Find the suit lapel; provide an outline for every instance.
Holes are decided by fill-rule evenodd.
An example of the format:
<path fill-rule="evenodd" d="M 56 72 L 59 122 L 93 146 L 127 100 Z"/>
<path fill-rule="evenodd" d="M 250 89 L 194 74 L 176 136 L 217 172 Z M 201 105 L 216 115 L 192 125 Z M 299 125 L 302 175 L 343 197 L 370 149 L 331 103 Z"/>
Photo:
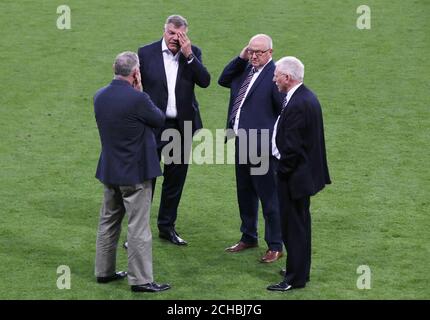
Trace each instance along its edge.
<path fill-rule="evenodd" d="M 264 78 L 270 72 L 268 71 L 273 69 L 272 68 L 273 60 L 266 65 L 266 66 L 261 72 L 261 73 L 257 78 L 250 89 L 247 95 L 245 100 L 247 100 L 252 94 Z"/>
<path fill-rule="evenodd" d="M 282 109 L 281 114 L 280 116 L 282 117 L 286 114 L 288 107 L 295 103 L 295 100 L 301 95 L 302 91 L 306 89 L 304 85 L 305 84 L 301 84 L 293 94 L 287 104 L 285 108 Z"/>
<path fill-rule="evenodd" d="M 305 89 L 305 87 L 303 83 L 296 89 L 296 90 L 292 95 L 286 107 L 284 108 L 287 109 L 290 104 L 293 103 L 296 98 L 301 95 L 302 91 L 306 90 Z"/>
<path fill-rule="evenodd" d="M 181 51 L 179 54 L 178 67 L 178 69 L 176 81 L 176 86 L 178 82 L 178 79 L 181 79 L 181 76 L 185 66 L 187 63 L 187 62 L 184 55 L 183 55 Z"/>
<path fill-rule="evenodd" d="M 161 70 L 158 72 L 161 72 L 161 75 L 160 75 L 162 79 L 164 87 L 165 87 L 166 91 L 168 90 L 167 83 L 166 75 L 163 57 L 162 46 L 162 42 L 160 42 L 165 40 L 162 38 L 157 47 L 157 52 L 155 52 L 154 57 L 154 65 L 155 63 L 157 67 L 154 69 L 159 70 Z"/>

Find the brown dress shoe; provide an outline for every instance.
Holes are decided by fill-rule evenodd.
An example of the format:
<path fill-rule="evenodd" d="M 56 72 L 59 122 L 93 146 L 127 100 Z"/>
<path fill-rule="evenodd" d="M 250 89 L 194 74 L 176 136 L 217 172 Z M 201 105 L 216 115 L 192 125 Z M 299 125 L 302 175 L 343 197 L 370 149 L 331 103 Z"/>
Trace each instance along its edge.
<path fill-rule="evenodd" d="M 269 263 L 274 262 L 281 258 L 283 255 L 282 251 L 277 251 L 267 250 L 265 254 L 261 259 L 260 261 L 265 263 Z"/>
<path fill-rule="evenodd" d="M 253 244 L 249 244 L 241 241 L 234 245 L 225 249 L 225 251 L 229 252 L 233 252 L 233 253 L 242 251 L 246 249 L 257 247 L 258 245 L 257 243 Z"/>

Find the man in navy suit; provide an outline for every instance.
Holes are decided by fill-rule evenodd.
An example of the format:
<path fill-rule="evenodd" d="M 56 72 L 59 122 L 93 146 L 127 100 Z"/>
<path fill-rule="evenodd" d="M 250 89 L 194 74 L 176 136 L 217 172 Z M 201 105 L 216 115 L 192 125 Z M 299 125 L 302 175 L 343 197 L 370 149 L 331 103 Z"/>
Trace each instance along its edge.
<path fill-rule="evenodd" d="M 287 266 L 284 278 L 280 283 L 268 286 L 267 290 L 286 291 L 296 288 L 303 288 L 310 279 L 311 257 L 311 231 L 310 198 L 325 187 L 325 185 L 331 183 L 327 164 L 322 113 L 321 107 L 316 95 L 303 84 L 304 67 L 301 61 L 294 57 L 284 57 L 276 63 L 274 81 L 281 92 L 287 93 L 283 105 L 283 109 L 275 125 L 272 144 L 272 155 L 279 160 L 277 171 L 282 233 L 283 239 L 287 252 Z"/>
<path fill-rule="evenodd" d="M 188 25 L 186 19 L 178 15 L 168 16 L 165 24 L 163 39 L 139 48 L 138 52 L 143 89 L 166 116 L 166 125 L 156 132 L 159 156 L 161 157 L 161 152 L 167 141 L 161 141 L 161 135 L 164 129 L 175 129 L 180 135 L 181 142 L 173 152 L 180 151 L 180 162 L 164 164 L 163 177 L 164 175 L 158 219 L 159 236 L 177 245 L 187 245 L 186 241 L 180 237 L 175 228 L 178 208 L 188 169 L 188 160 L 192 143 L 191 139 L 185 139 L 184 133 L 188 124 L 192 133 L 203 127 L 199 111 L 199 106 L 194 93 L 195 84 L 205 89 L 210 83 L 210 75 L 202 63 L 201 50 L 192 44 L 187 35 Z"/>
<path fill-rule="evenodd" d="M 152 185 L 151 180 L 161 174 L 157 153 L 155 137 L 152 128 L 164 126 L 165 116 L 153 103 L 147 94 L 142 92 L 138 56 L 132 52 L 124 52 L 117 56 L 113 67 L 115 76 L 111 84 L 99 90 L 94 97 L 94 111 L 101 142 L 101 152 L 95 177 L 104 184 L 104 200 L 101 208 L 96 247 L 95 274 L 99 283 L 105 283 L 127 277 L 132 291 L 137 292 L 156 292 L 166 290 L 171 287 L 166 284 L 157 284 L 153 281 L 152 258 L 152 238 L 149 221 L 152 193 Z M 115 272 L 116 258 L 116 249 L 121 230 L 121 222 L 126 212 L 128 216 L 128 272 Z"/>
<path fill-rule="evenodd" d="M 227 117 L 227 128 L 233 130 L 236 136 L 235 143 L 235 165 L 237 194 L 241 223 L 242 236 L 239 242 L 225 249 L 229 252 L 238 252 L 258 246 L 257 224 L 259 200 L 261 201 L 263 214 L 265 221 L 265 239 L 268 249 L 259 261 L 269 263 L 278 260 L 282 255 L 282 240 L 279 219 L 279 212 L 274 169 L 274 160 L 270 155 L 270 140 L 274 124 L 281 109 L 283 94 L 279 93 L 272 80 L 275 66 L 272 60 L 272 39 L 266 35 L 260 34 L 253 37 L 238 57 L 234 58 L 224 69 L 217 83 L 230 89 L 230 102 Z M 243 149 L 242 139 L 247 140 L 244 144 L 251 147 L 252 143 L 249 139 L 251 130 L 257 130 L 256 152 L 266 158 L 269 163 L 267 172 L 263 174 L 253 174 L 254 166 L 250 158 L 250 152 L 248 148 Z M 259 143 L 265 133 L 267 137 L 267 144 Z M 245 152 L 246 161 L 240 161 Z M 241 135 L 240 131 L 246 135 Z"/>

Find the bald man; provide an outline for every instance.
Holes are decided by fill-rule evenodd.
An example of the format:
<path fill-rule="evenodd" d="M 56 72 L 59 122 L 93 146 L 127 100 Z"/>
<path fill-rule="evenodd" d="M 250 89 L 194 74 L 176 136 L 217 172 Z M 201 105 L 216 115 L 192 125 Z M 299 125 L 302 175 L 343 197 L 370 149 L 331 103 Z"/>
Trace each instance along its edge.
<path fill-rule="evenodd" d="M 230 88 L 230 100 L 227 117 L 227 129 L 233 130 L 235 138 L 235 167 L 237 194 L 241 224 L 240 230 L 242 235 L 238 243 L 226 248 L 227 252 L 236 253 L 258 246 L 258 238 L 257 227 L 259 202 L 261 202 L 263 215 L 265 220 L 265 239 L 268 248 L 259 261 L 266 263 L 271 263 L 282 257 L 282 241 L 275 174 L 274 168 L 276 159 L 270 157 L 271 143 L 271 138 L 275 122 L 282 108 L 283 94 L 279 92 L 272 80 L 275 68 L 272 58 L 272 39 L 268 36 L 261 33 L 251 38 L 248 44 L 244 47 L 239 56 L 235 57 L 224 69 L 218 81 L 219 85 Z M 268 161 L 268 167 L 265 173 L 256 173 L 252 170 L 256 168 L 251 155 L 252 145 L 256 146 L 256 152 Z M 256 139 L 252 140 L 251 130 L 257 130 Z M 267 141 L 266 145 L 261 141 Z"/>

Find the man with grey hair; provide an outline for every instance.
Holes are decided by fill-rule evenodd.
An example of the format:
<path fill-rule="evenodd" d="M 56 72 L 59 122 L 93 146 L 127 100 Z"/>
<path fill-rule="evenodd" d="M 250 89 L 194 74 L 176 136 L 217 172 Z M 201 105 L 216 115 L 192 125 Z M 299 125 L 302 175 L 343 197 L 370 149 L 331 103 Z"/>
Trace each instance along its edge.
<path fill-rule="evenodd" d="M 152 193 L 152 179 L 161 174 L 157 153 L 153 128 L 164 126 L 165 116 L 153 103 L 147 94 L 142 92 L 138 56 L 132 52 L 123 52 L 116 57 L 113 67 L 115 75 L 113 81 L 107 86 L 99 90 L 94 97 L 94 110 L 101 143 L 101 152 L 95 177 L 104 184 L 104 199 L 101 207 L 96 246 L 95 274 L 99 284 L 127 278 L 133 292 L 156 292 L 166 290 L 171 287 L 166 284 L 158 284 L 153 281 L 152 256 L 152 238 L 149 221 Z M 116 251 L 121 229 L 121 222 L 126 212 L 128 216 L 128 272 L 115 272 L 116 266 Z"/>
<path fill-rule="evenodd" d="M 167 240 L 176 245 L 187 245 L 186 241 L 179 236 L 175 226 L 178 213 L 178 208 L 186 178 L 192 141 L 184 133 L 188 127 L 193 134 L 202 127 L 199 106 L 194 91 L 195 85 L 204 88 L 208 87 L 210 83 L 210 76 L 202 62 L 201 50 L 192 44 L 187 34 L 188 30 L 188 21 L 180 15 L 173 15 L 168 17 L 164 26 L 163 39 L 139 48 L 138 52 L 143 85 L 143 89 L 166 116 L 166 124 L 156 132 L 156 136 L 160 159 L 162 148 L 166 145 L 176 141 L 171 136 L 169 141 L 161 141 L 162 132 L 166 129 L 174 129 L 180 136 L 180 145 L 176 146 L 173 152 L 178 151 L 180 163 L 165 163 L 163 173 L 164 178 L 162 187 L 158 218 L 159 237 Z"/>
<path fill-rule="evenodd" d="M 280 112 L 283 98 L 272 81 L 275 66 L 272 60 L 272 39 L 266 34 L 257 34 L 251 38 L 249 42 L 235 58 L 225 67 L 218 81 L 221 86 L 230 88 L 230 99 L 227 117 L 227 129 L 233 130 L 235 135 L 235 168 L 237 195 L 241 224 L 240 230 L 242 234 L 239 241 L 225 250 L 228 252 L 235 253 L 258 246 L 258 239 L 257 226 L 259 201 L 261 201 L 263 215 L 265 220 L 265 239 L 268 248 L 259 261 L 266 263 L 272 263 L 282 257 L 283 246 L 279 221 L 279 211 L 274 167 L 275 161 L 270 155 L 270 140 L 274 124 Z M 266 145 L 259 141 L 254 141 L 257 148 L 256 153 L 267 159 L 268 169 L 266 173 L 257 175 L 252 173 L 253 165 L 250 148 L 242 148 L 244 144 L 251 145 L 252 141 L 247 141 L 251 131 L 257 131 L 257 139 L 269 134 Z M 239 135 L 239 130 L 246 133 L 246 137 Z M 245 158 L 246 162 L 239 160 Z"/>
<path fill-rule="evenodd" d="M 279 291 L 286 291 L 296 288 L 303 288 L 310 279 L 311 257 L 311 230 L 310 197 L 322 190 L 326 185 L 331 183 L 327 164 L 323 120 L 321 107 L 316 95 L 303 84 L 304 66 L 302 62 L 294 57 L 284 57 L 277 62 L 273 80 L 280 91 L 287 94 L 284 100 L 282 111 L 276 122 L 272 139 L 272 155 L 279 161 L 277 171 L 278 193 L 283 241 L 287 251 L 287 269 L 280 271 L 284 277 L 281 282 L 267 287 L 268 290 Z"/>

